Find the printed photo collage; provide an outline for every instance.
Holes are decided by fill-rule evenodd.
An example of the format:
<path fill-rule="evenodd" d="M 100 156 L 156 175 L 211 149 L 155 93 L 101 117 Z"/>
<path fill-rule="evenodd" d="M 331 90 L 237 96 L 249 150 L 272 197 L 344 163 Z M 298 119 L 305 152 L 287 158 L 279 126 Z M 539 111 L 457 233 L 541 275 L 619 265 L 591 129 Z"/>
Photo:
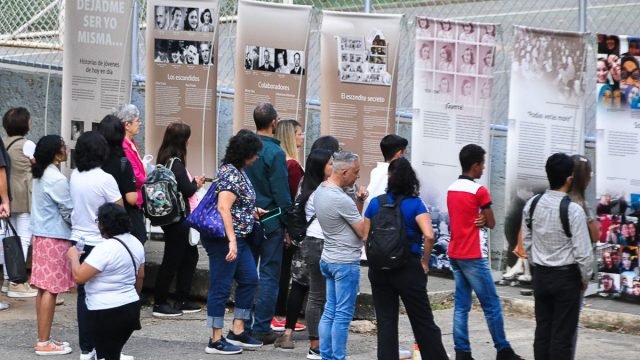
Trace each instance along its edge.
<path fill-rule="evenodd" d="M 289 49 L 283 49 L 267 47 L 263 47 L 254 45 L 248 45 L 245 49 L 245 54 L 244 65 L 245 70 L 250 70 L 272 72 L 284 74 L 305 75 L 305 55 L 304 51 Z"/>
<path fill-rule="evenodd" d="M 338 55 L 339 77 L 341 82 L 381 85 L 390 86 L 391 82 L 391 76 L 388 71 L 388 45 L 383 33 L 379 31 L 375 31 L 367 37 L 351 36 L 342 36 L 338 37 Z"/>
<path fill-rule="evenodd" d="M 162 63 L 196 65 L 212 65 L 215 61 L 215 53 L 213 47 L 213 41 L 209 40 L 203 41 L 203 39 L 211 39 L 217 23 L 218 16 L 214 9 L 204 8 L 170 7 L 166 6 L 155 6 L 155 29 L 162 39 L 156 38 L 154 44 L 154 63 Z M 209 36 L 198 35 L 198 33 L 209 33 Z M 164 38 L 172 35 L 173 38 Z"/>
<path fill-rule="evenodd" d="M 415 53 L 416 75 L 416 86 L 428 94 L 433 94 L 437 102 L 474 106 L 481 106 L 488 105 L 491 101 L 493 85 L 493 73 L 495 65 L 495 38 L 496 26 L 491 24 L 479 25 L 472 23 L 456 23 L 428 18 L 418 17 L 416 21 L 416 48 Z"/>
<path fill-rule="evenodd" d="M 640 301 L 640 270 L 638 258 L 639 252 L 638 244 L 640 235 L 638 231 L 638 222 L 637 217 L 605 214 L 601 213 L 598 217 L 601 224 L 601 231 L 597 254 L 598 268 L 599 294 L 604 297 L 619 298 Z"/>
<path fill-rule="evenodd" d="M 596 75 L 598 99 L 598 104 L 607 109 L 640 109 L 640 37 L 620 37 L 613 35 L 598 34 L 598 56 L 596 64 Z"/>

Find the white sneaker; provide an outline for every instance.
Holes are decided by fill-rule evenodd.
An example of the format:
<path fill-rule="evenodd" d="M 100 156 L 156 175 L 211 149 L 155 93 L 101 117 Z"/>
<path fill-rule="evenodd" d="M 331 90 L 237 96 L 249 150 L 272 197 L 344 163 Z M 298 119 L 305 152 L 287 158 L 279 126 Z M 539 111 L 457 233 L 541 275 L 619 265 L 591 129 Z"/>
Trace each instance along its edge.
<path fill-rule="evenodd" d="M 120 358 L 120 360 L 135 360 L 134 356 L 127 355 L 123 353 L 121 353 Z"/>
<path fill-rule="evenodd" d="M 10 306 L 6 303 L 0 302 L 0 311 L 5 310 L 7 310 L 9 307 Z"/>
<path fill-rule="evenodd" d="M 36 297 L 38 292 L 36 289 L 31 288 L 29 284 L 25 282 L 26 283 L 18 284 L 10 283 L 9 286 L 7 296 L 11 298 L 25 298 Z"/>
<path fill-rule="evenodd" d="M 80 355 L 80 360 L 95 360 L 96 358 L 96 354 L 95 350 L 92 350 L 92 351 L 86 354 L 82 353 Z"/>
<path fill-rule="evenodd" d="M 2 293 L 6 293 L 8 292 L 9 282 L 7 279 L 5 279 L 2 284 L 2 286 L 0 290 Z"/>

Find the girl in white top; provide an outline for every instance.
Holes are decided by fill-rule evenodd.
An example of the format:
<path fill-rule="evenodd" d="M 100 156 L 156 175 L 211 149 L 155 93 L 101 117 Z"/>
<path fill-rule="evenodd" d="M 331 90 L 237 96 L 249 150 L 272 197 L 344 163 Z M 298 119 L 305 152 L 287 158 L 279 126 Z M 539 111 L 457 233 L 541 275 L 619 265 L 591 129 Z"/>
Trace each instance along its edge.
<path fill-rule="evenodd" d="M 98 209 L 98 225 L 105 240 L 95 247 L 82 264 L 80 264 L 80 251 L 74 246 L 67 251 L 75 281 L 80 284 L 85 284 L 86 296 L 86 304 L 89 310 L 88 319 L 98 359 L 115 360 L 120 359 L 122 349 L 134 330 L 140 329 L 140 293 L 144 276 L 145 255 L 143 246 L 139 240 L 129 233 L 131 227 L 128 215 L 122 206 L 111 203 L 105 203 Z"/>
<path fill-rule="evenodd" d="M 470 74 L 474 74 L 475 72 L 475 63 L 474 54 L 471 48 L 467 47 L 464 51 L 461 57 L 462 61 L 460 65 L 460 72 Z"/>
<path fill-rule="evenodd" d="M 495 43 L 496 27 L 495 25 L 491 24 L 484 26 L 485 30 L 485 32 L 481 37 L 481 42 L 483 43 L 487 43 L 491 44 Z"/>
<path fill-rule="evenodd" d="M 447 103 L 452 101 L 451 90 L 451 82 L 450 78 L 446 77 L 442 77 L 440 80 L 438 87 L 438 92 L 437 97 L 439 101 L 443 103 Z"/>
<path fill-rule="evenodd" d="M 474 25 L 471 23 L 467 23 L 462 25 L 462 31 L 460 35 L 459 36 L 459 41 L 475 42 L 477 41 L 477 37 L 475 32 Z"/>
<path fill-rule="evenodd" d="M 77 167 L 72 173 L 70 180 L 70 189 L 73 206 L 71 218 L 71 240 L 75 242 L 84 241 L 84 253 L 80 259 L 81 264 L 90 253 L 94 247 L 104 241 L 99 228 L 95 221 L 97 217 L 99 207 L 105 203 L 116 203 L 123 207 L 122 198 L 115 179 L 100 168 L 108 155 L 109 148 L 106 139 L 96 131 L 90 131 L 82 134 L 77 141 L 75 151 L 75 162 Z M 95 346 L 89 333 L 88 312 L 85 300 L 85 287 L 81 284 L 78 288 L 78 319 L 79 345 L 83 355 L 91 354 Z"/>
<path fill-rule="evenodd" d="M 452 39 L 452 41 L 455 37 L 454 31 L 451 22 L 447 21 L 443 21 L 439 23 L 440 27 L 438 30 L 438 37 L 444 39 Z"/>

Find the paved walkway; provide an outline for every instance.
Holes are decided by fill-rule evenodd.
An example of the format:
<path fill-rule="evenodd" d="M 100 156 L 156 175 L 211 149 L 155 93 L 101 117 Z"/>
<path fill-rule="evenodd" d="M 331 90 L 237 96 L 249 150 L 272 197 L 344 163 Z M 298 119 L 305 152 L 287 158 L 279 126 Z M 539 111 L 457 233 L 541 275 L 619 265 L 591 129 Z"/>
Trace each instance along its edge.
<path fill-rule="evenodd" d="M 204 349 L 209 333 L 206 327 L 206 316 L 204 312 L 169 320 L 159 320 L 151 317 L 150 308 L 145 308 L 143 312 L 143 330 L 134 333 L 125 349 L 125 353 L 133 355 L 138 359 L 168 360 L 177 359 L 184 360 L 215 359 L 224 357 L 205 354 Z M 8 301 L 13 307 L 9 310 L 0 312 L 0 359 L 23 360 L 41 358 L 34 354 L 32 348 L 36 337 L 34 303 L 34 299 L 9 299 L 2 295 L 0 301 Z M 640 336 L 636 336 L 588 329 L 580 329 L 578 360 L 621 359 L 637 359 L 640 352 Z M 64 356 L 54 357 L 61 359 L 77 359 L 78 355 L 75 307 L 75 294 L 64 294 L 65 305 L 58 307 L 54 321 L 53 336 L 57 339 L 69 341 L 76 352 Z M 505 320 L 506 332 L 514 348 L 527 359 L 533 359 L 532 352 L 533 333 L 535 325 L 534 321 L 518 316 L 506 315 Z M 470 333 L 475 360 L 495 360 L 495 353 L 481 312 L 473 311 L 470 320 Z M 271 346 L 252 352 L 247 352 L 236 358 L 261 360 L 282 359 L 304 359 L 306 351 L 306 332 L 296 334 L 297 349 L 286 351 L 275 349 Z M 370 360 L 376 358 L 376 338 L 372 333 L 358 334 L 351 332 L 349 339 L 349 360 Z M 436 320 L 442 329 L 445 348 L 453 354 L 451 330 L 452 310 L 434 311 Z M 407 317 L 401 315 L 400 330 L 401 346 L 409 350 L 412 340 L 412 335 Z"/>

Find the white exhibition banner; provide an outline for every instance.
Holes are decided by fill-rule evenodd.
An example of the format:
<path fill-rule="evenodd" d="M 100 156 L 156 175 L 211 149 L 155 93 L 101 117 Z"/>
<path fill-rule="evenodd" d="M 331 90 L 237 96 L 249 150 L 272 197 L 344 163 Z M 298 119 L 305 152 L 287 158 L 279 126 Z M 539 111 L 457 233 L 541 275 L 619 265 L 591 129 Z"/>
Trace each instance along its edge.
<path fill-rule="evenodd" d="M 75 168 L 75 142 L 83 132 L 97 129 L 97 126 L 104 116 L 114 111 L 117 106 L 130 101 L 131 87 L 131 38 L 133 19 L 135 15 L 133 0 L 113 0 L 107 1 L 85 0 L 65 0 L 65 9 L 63 66 L 62 111 L 61 134 L 72 151 L 66 169 Z"/>
<path fill-rule="evenodd" d="M 545 166 L 547 158 L 554 153 L 562 152 L 571 155 L 584 153 L 585 91 L 584 81 L 585 71 L 587 34 L 514 26 L 513 49 L 509 103 L 509 128 L 507 142 L 506 177 L 506 204 L 523 203 L 535 193 L 541 192 L 548 188 Z"/>
<path fill-rule="evenodd" d="M 420 180 L 422 197 L 432 210 L 436 237 L 431 266 L 438 269 L 449 269 L 446 253 L 450 237 L 448 232 L 449 220 L 446 200 L 448 187 L 461 173 L 458 153 L 463 146 L 472 143 L 482 146 L 488 152 L 490 148 L 490 122 L 493 112 L 492 102 L 493 76 L 495 62 L 496 24 L 463 22 L 423 17 L 416 17 L 415 22 L 416 39 L 415 46 L 413 104 L 414 112 L 412 126 L 412 147 L 411 160 Z M 488 170 L 479 182 L 487 187 L 490 182 Z M 487 155 L 487 168 L 491 167 Z"/>

